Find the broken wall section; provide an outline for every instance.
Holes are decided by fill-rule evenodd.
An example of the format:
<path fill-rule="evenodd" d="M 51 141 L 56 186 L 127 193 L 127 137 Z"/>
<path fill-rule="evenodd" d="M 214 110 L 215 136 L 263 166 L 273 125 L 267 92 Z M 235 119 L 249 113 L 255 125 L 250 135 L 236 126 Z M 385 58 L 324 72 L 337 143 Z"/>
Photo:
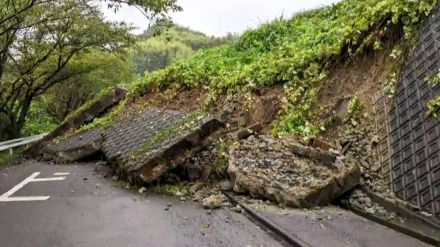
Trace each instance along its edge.
<path fill-rule="evenodd" d="M 116 88 L 90 104 L 90 105 L 85 107 L 83 110 L 79 109 L 77 113 L 73 113 L 73 115 L 68 117 L 64 122 L 52 131 L 40 141 L 33 145 L 26 151 L 27 155 L 34 157 L 44 154 L 41 151 L 45 149 L 45 146 L 49 145 L 55 138 L 60 137 L 79 128 L 81 126 L 88 123 L 110 111 L 117 104 L 124 99 L 127 93 L 127 90 L 122 88 Z M 67 146 L 73 146 L 76 144 L 72 143 Z M 77 139 L 83 139 L 85 138 L 79 137 Z M 87 137 L 84 139 L 89 139 L 92 137 Z M 96 139 L 96 132 L 94 137 Z M 64 149 L 61 146 L 60 149 Z M 76 142 L 75 140 L 72 142 Z"/>
<path fill-rule="evenodd" d="M 158 179 L 167 171 L 183 163 L 195 153 L 211 143 L 215 139 L 211 135 L 222 128 L 223 124 L 217 120 L 205 114 L 196 112 L 190 113 L 184 113 L 176 111 L 154 108 L 132 110 L 121 115 L 112 122 L 105 126 L 96 128 L 73 135 L 63 140 L 53 141 L 43 148 L 44 158 L 60 162 L 70 162 L 86 158 L 98 152 L 102 152 L 119 175 L 126 178 L 133 183 L 149 183 Z"/>

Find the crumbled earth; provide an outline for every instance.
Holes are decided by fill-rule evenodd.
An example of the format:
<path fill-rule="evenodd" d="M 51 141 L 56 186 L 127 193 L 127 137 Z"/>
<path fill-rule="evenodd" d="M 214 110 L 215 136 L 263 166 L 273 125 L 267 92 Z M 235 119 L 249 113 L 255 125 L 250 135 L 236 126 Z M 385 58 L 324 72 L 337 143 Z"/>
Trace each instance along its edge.
<path fill-rule="evenodd" d="M 252 136 L 245 140 L 241 140 L 238 145 L 230 150 L 228 172 L 233 184 L 233 188 L 235 192 L 249 192 L 253 197 L 265 198 L 283 205 L 294 207 L 312 207 L 322 205 L 327 205 L 344 193 L 352 189 L 358 184 L 360 173 L 359 167 L 355 164 L 346 163 L 344 159 L 338 159 L 333 166 L 326 165 L 321 162 L 295 154 L 285 145 L 280 140 L 267 136 Z"/>
<path fill-rule="evenodd" d="M 202 204 L 204 208 L 209 209 L 214 209 L 222 207 L 224 202 L 226 201 L 226 197 L 225 196 L 221 194 L 216 194 L 218 195 L 213 195 L 205 198 L 202 200 Z"/>
<path fill-rule="evenodd" d="M 376 151 L 377 139 L 376 132 L 371 120 L 367 114 L 342 126 L 336 131 L 338 133 L 336 138 L 343 154 L 345 156 L 349 163 L 357 164 L 360 168 L 361 172 L 360 185 L 364 188 L 388 198 L 395 198 L 395 197 L 380 172 L 380 163 L 378 162 L 377 149 Z"/>
<path fill-rule="evenodd" d="M 190 191 L 193 201 L 197 201 L 202 203 L 203 207 L 207 209 L 214 209 L 219 208 L 225 206 L 229 206 L 231 205 L 228 201 L 226 197 L 221 193 L 218 183 L 205 183 L 197 182 L 190 187 Z"/>
<path fill-rule="evenodd" d="M 384 216 L 385 217 L 389 220 L 395 219 L 397 218 L 402 222 L 405 220 L 396 216 L 395 212 L 390 212 L 378 204 L 372 201 L 372 199 L 365 193 L 361 190 L 357 189 L 352 192 L 349 197 L 348 202 L 350 206 L 364 211 L 368 213 L 368 214 Z"/>
<path fill-rule="evenodd" d="M 269 94 L 258 99 L 251 114 L 243 109 L 243 102 L 238 99 L 226 100 L 216 115 L 226 123 L 225 133 L 201 149 L 182 152 L 166 162 L 162 159 L 152 159 L 151 165 L 149 160 L 157 155 L 147 152 L 144 158 L 135 160 L 128 173 L 135 173 L 136 177 L 141 177 L 142 182 L 128 177 L 131 183 L 139 183 L 155 181 L 165 184 L 172 184 L 182 181 L 195 182 L 190 193 L 194 200 L 201 202 L 205 207 L 210 209 L 228 205 L 220 190 L 233 190 L 240 193 L 249 193 L 252 197 L 264 198 L 280 204 L 295 207 L 311 207 L 328 204 L 338 198 L 344 193 L 354 188 L 357 184 L 388 197 L 393 195 L 378 173 L 378 165 L 375 154 L 374 128 L 367 115 L 346 122 L 345 114 L 336 128 L 331 130 L 332 136 L 315 147 L 331 151 L 326 153 L 311 147 L 301 148 L 306 152 L 299 152 L 289 144 L 297 145 L 295 140 L 281 140 L 266 136 L 257 136 L 258 132 L 266 133 L 270 123 L 279 111 L 278 107 L 269 107 L 277 96 L 273 88 Z M 119 135 L 115 140 L 119 142 L 139 140 L 134 147 L 139 148 L 149 138 L 144 138 L 138 134 L 143 132 L 138 128 L 133 128 L 134 138 L 126 138 L 126 131 L 113 131 Z M 132 154 L 129 152 L 112 152 L 115 156 L 108 155 L 113 162 L 125 154 Z M 130 118 L 121 122 L 120 126 L 135 125 L 135 119 Z M 118 171 L 118 178 L 127 178 L 127 173 Z M 71 154 L 83 156 L 82 148 Z M 331 153 L 338 159 L 329 159 L 327 153 Z M 99 146 L 92 146 L 94 152 L 102 148 Z M 168 154 L 161 148 L 157 153 Z M 146 169 L 139 169 L 138 164 L 142 164 Z M 222 181 L 217 184 L 211 181 Z M 346 104 L 341 108 L 347 108 Z M 192 143 L 189 137 L 188 143 Z M 167 157 L 171 157 L 169 152 Z"/>
<path fill-rule="evenodd" d="M 193 156 L 187 160 L 183 166 L 184 173 L 188 180 L 192 182 L 197 181 L 206 182 L 211 174 L 211 171 L 217 159 L 217 155 L 215 151 L 215 145 L 209 145 L 206 149 L 202 151 L 197 153 Z"/>

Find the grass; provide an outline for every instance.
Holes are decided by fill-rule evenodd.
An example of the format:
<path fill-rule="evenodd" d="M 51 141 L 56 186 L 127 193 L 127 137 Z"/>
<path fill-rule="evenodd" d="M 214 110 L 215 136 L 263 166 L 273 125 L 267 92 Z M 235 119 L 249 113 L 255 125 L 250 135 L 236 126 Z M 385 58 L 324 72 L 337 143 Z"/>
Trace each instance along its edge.
<path fill-rule="evenodd" d="M 184 182 L 180 182 L 180 183 L 172 185 L 170 184 L 156 184 L 150 187 L 148 187 L 149 190 L 155 193 L 168 195 L 173 196 L 186 196 L 190 194 L 190 186 L 188 183 Z"/>
<path fill-rule="evenodd" d="M 8 150 L 1 152 L 0 153 L 0 167 L 3 166 L 7 165 L 16 158 L 20 157 L 23 152 L 24 152 L 25 148 L 17 148 L 13 150 L 13 154 L 11 155 Z"/>

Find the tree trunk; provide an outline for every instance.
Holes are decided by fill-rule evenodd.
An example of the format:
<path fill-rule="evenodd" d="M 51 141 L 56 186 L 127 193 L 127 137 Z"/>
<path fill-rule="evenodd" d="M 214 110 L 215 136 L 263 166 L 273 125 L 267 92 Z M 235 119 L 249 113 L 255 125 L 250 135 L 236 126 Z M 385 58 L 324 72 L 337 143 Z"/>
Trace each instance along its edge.
<path fill-rule="evenodd" d="M 22 103 L 20 111 L 18 115 L 18 116 L 11 111 L 4 111 L 9 121 L 9 123 L 2 123 L 7 125 L 2 127 L 4 130 L 6 134 L 1 136 L 0 138 L 8 140 L 19 138 L 21 137 L 21 132 L 24 126 L 26 119 L 26 117 L 30 109 L 31 103 L 33 99 L 33 95 L 28 95 L 30 96 L 26 96 L 26 97 Z"/>
<path fill-rule="evenodd" d="M 33 96 L 31 95 L 28 96 L 27 95 L 23 102 L 21 108 L 18 118 L 16 126 L 17 126 L 17 131 L 18 135 L 21 135 L 21 132 L 24 126 L 28 112 L 29 112 L 32 100 L 33 100 Z"/>
<path fill-rule="evenodd" d="M 2 134 L 0 138 L 2 139 L 1 141 L 14 139 L 19 138 L 20 135 L 16 124 L 17 124 L 16 118 L 14 114 L 13 113 L 8 111 L 9 112 L 5 112 L 5 116 L 6 116 L 8 120 L 9 121 L 5 123 L 1 123 L 5 126 L 2 126 L 3 131 L 4 129 L 4 134 Z"/>

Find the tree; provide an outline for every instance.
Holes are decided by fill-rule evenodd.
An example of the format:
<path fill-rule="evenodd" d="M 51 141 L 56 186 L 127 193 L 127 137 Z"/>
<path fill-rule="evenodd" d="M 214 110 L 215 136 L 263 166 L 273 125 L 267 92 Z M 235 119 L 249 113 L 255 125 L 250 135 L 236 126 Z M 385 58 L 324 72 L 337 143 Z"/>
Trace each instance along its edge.
<path fill-rule="evenodd" d="M 93 1 L 83 0 L 0 0 L 0 113 L 2 136 L 0 133 L 0 139 L 18 137 L 26 120 L 32 101 L 42 95 L 53 86 L 66 81 L 73 77 L 90 72 L 90 68 L 79 66 L 69 66 L 73 58 L 78 57 L 94 49 L 112 52 L 119 52 L 133 42 L 132 38 L 129 34 L 130 28 L 122 24 L 106 22 Z M 101 0 L 116 10 L 123 4 L 135 5 L 151 18 L 159 17 L 163 18 L 168 11 L 180 10 L 175 0 Z"/>
<path fill-rule="evenodd" d="M 200 32 L 192 30 L 189 28 L 166 22 L 161 22 L 152 26 L 137 37 L 138 39 L 135 46 L 130 50 L 136 66 L 136 73 L 141 74 L 145 72 L 150 72 L 164 68 L 177 60 L 191 57 L 195 52 L 201 49 L 217 46 L 231 42 L 235 39 L 234 35 L 230 34 L 224 37 L 210 37 Z"/>
<path fill-rule="evenodd" d="M 183 43 L 178 41 L 168 41 L 158 38 L 154 38 L 143 41 L 137 42 L 136 46 L 131 50 L 133 61 L 136 65 L 136 74 L 142 74 L 145 72 L 151 72 L 165 67 L 174 61 L 181 59 L 188 58 L 193 55 L 194 51 L 190 47 Z"/>
<path fill-rule="evenodd" d="M 43 95 L 37 99 L 39 101 L 44 113 L 49 115 L 54 122 L 59 124 L 72 112 L 78 108 L 86 102 L 95 98 L 96 94 L 110 87 L 120 84 L 130 82 L 134 76 L 134 68 L 131 57 L 122 56 L 117 54 L 97 50 L 93 50 L 85 55 L 74 57 L 66 70 L 78 70 L 78 67 L 82 67 L 81 70 L 88 70 L 89 72 L 73 76 L 61 83 L 56 85 L 50 89 Z"/>

